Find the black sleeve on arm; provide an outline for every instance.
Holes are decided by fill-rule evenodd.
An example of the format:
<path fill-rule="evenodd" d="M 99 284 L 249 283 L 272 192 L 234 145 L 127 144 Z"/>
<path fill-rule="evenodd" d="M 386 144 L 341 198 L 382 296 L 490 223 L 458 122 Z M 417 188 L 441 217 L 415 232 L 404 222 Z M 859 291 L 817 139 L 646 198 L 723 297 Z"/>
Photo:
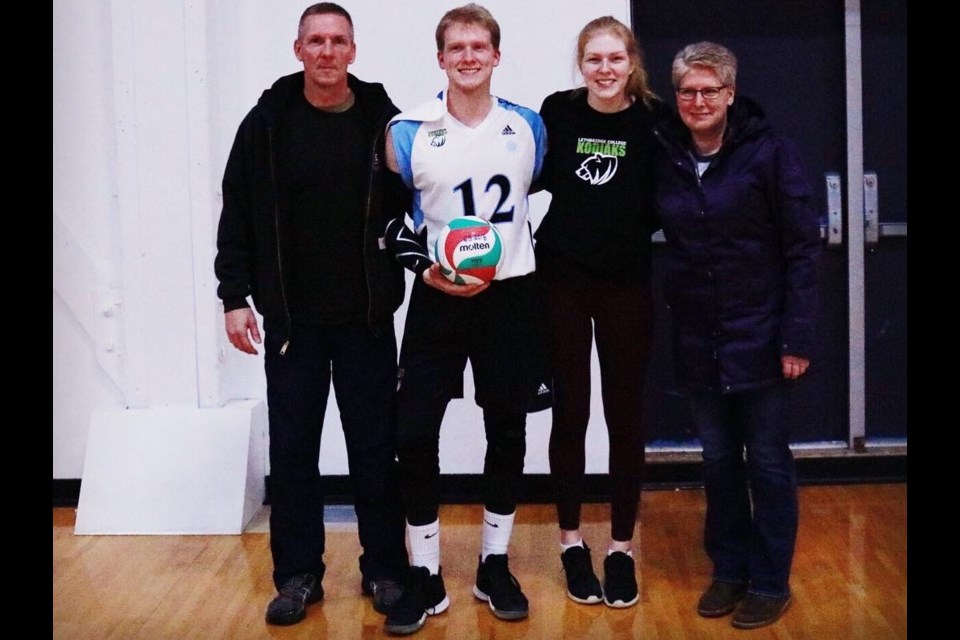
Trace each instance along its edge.
<path fill-rule="evenodd" d="M 250 295 L 253 276 L 254 251 L 250 218 L 248 194 L 250 175 L 243 151 L 253 144 L 252 128 L 253 116 L 249 113 L 239 128 L 229 155 L 222 183 L 223 204 L 217 232 L 217 251 L 214 264 L 215 273 L 219 282 L 217 293 L 223 302 L 225 312 L 249 306 L 246 299 Z"/>
<path fill-rule="evenodd" d="M 545 128 L 547 132 L 547 150 L 539 176 L 534 180 L 529 191 L 530 195 L 531 194 L 544 190 L 552 193 L 551 186 L 552 171 L 551 162 L 549 157 L 550 133 L 551 111 L 553 103 L 557 100 L 557 93 L 549 95 L 543 102 L 540 109 L 539 114 L 544 123 Z"/>
<path fill-rule="evenodd" d="M 426 226 L 419 236 L 406 224 L 404 218 L 391 218 L 386 225 L 385 241 L 388 248 L 403 267 L 419 275 L 433 263 L 426 249 Z"/>
<path fill-rule="evenodd" d="M 412 195 L 399 174 L 387 167 L 384 172 L 384 185 L 387 200 L 391 203 L 387 217 L 384 239 L 387 248 L 401 265 L 418 276 L 432 264 L 427 248 L 426 238 L 427 232 L 425 225 L 419 237 L 406 223 L 407 212 L 413 199 Z"/>

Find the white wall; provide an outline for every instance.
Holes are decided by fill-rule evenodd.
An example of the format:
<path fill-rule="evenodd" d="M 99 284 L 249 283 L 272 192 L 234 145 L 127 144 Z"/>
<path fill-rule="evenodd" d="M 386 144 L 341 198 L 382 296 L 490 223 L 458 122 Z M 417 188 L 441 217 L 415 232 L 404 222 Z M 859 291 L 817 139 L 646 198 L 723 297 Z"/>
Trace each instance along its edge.
<path fill-rule="evenodd" d="M 182 406 L 214 410 L 233 401 L 265 397 L 262 358 L 237 353 L 224 339 L 213 268 L 222 171 L 237 125 L 262 92 L 278 76 L 299 69 L 292 48 L 299 16 L 309 1 L 211 0 L 149 3 L 130 0 L 54 0 L 53 11 L 53 479 L 81 479 L 91 413 L 101 410 Z M 613 14 L 629 24 L 629 0 L 484 1 L 502 27 L 501 62 L 494 75 L 494 93 L 536 109 L 548 93 L 573 86 L 578 80 L 573 67 L 574 36 L 585 22 L 600 15 Z M 433 0 L 342 0 L 354 19 L 359 54 L 351 70 L 362 79 L 382 81 L 400 109 L 411 107 L 445 86 L 445 77 L 437 65 L 433 33 L 441 14 L 458 3 Z M 441 461 L 443 473 L 479 473 L 482 469 L 483 435 L 479 411 L 470 399 L 450 403 L 442 432 Z M 346 474 L 347 466 L 335 403 L 331 401 L 325 427 L 322 469 L 328 474 Z M 530 416 L 526 472 L 547 473 L 548 410 Z M 599 400 L 595 398 L 588 439 L 588 473 L 606 471 L 607 446 Z M 535 221 L 544 214 L 549 195 L 532 197 Z M 472 398 L 472 380 L 467 370 L 467 398 Z M 396 317 L 400 335 L 405 306 Z"/>

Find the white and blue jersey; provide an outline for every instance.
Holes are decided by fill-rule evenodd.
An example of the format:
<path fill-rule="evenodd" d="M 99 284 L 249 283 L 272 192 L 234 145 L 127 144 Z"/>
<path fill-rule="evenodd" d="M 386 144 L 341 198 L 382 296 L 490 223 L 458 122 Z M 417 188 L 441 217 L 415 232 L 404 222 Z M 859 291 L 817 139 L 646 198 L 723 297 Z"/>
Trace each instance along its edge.
<path fill-rule="evenodd" d="M 535 270 L 532 230 L 528 217 L 528 193 L 531 183 L 540 174 L 546 149 L 546 132 L 542 119 L 535 111 L 492 96 L 493 106 L 483 122 L 475 128 L 467 127 L 447 112 L 445 92 L 441 92 L 438 97 L 394 117 L 390 124 L 395 154 L 403 181 L 414 193 L 411 218 L 417 235 L 426 227 L 429 256 L 436 262 L 435 241 L 442 227 L 456 217 L 474 215 L 492 222 L 500 233 L 504 247 L 504 261 L 495 279 L 502 280 L 531 273 Z"/>

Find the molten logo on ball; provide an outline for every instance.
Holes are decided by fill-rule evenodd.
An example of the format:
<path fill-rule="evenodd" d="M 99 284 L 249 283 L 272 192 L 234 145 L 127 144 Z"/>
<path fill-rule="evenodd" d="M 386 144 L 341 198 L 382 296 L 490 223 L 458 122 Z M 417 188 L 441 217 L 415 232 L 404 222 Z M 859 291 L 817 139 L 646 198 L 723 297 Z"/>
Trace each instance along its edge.
<path fill-rule="evenodd" d="M 482 219 L 471 216 L 455 219 L 443 228 L 437 238 L 435 248 L 435 255 L 441 267 L 441 272 L 451 281 L 458 284 L 472 284 L 493 281 L 503 261 L 502 242 L 499 233 L 493 225 Z"/>

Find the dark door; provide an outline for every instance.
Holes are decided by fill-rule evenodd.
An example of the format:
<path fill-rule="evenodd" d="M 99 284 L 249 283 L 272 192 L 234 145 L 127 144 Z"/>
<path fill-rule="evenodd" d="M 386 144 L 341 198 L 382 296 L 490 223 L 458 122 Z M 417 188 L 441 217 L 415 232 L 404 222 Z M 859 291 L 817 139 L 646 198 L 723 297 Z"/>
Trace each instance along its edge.
<path fill-rule="evenodd" d="M 905 1 L 889 0 L 861 1 L 862 43 L 865 197 L 868 222 L 865 231 L 865 420 L 863 434 L 855 433 L 854 438 L 863 437 L 862 446 L 867 447 L 906 442 L 907 432 L 907 9 Z"/>

